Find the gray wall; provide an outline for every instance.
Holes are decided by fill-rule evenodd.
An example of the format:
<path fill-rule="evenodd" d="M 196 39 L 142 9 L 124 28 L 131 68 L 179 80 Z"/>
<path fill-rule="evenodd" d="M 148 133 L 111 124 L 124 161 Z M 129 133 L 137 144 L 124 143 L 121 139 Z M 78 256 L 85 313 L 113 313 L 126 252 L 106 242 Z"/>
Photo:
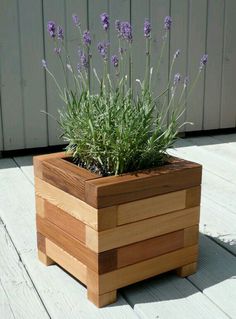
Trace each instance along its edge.
<path fill-rule="evenodd" d="M 167 78 L 170 60 L 176 49 L 181 48 L 181 55 L 177 61 L 175 70 L 193 77 L 198 67 L 201 55 L 206 51 L 209 55 L 209 62 L 206 69 L 193 94 L 186 113 L 186 119 L 195 123 L 194 126 L 187 126 L 185 130 L 200 130 L 235 127 L 236 115 L 236 35 L 235 30 L 236 0 L 87 0 L 0 0 L 0 86 L 1 101 L 0 124 L 0 151 L 60 144 L 58 127 L 55 120 L 40 113 L 40 109 L 49 112 L 53 116 L 57 116 L 57 109 L 63 105 L 58 97 L 53 83 L 44 72 L 41 66 L 41 59 L 45 56 L 50 67 L 56 75 L 60 73 L 58 62 L 52 52 L 52 44 L 47 34 L 45 26 L 48 20 L 54 20 L 66 27 L 67 47 L 69 51 L 77 50 L 78 42 L 78 35 L 70 20 L 73 13 L 78 13 L 82 21 L 83 28 L 89 28 L 92 33 L 93 41 L 98 41 L 105 37 L 99 23 L 99 14 L 104 11 L 108 12 L 113 23 L 116 18 L 125 19 L 131 19 L 135 31 L 134 66 L 136 78 L 142 74 L 144 69 L 143 56 L 143 50 L 144 42 L 142 34 L 144 18 L 150 17 L 153 27 L 153 59 L 158 59 L 160 33 L 163 23 L 163 18 L 167 15 L 171 15 L 173 19 L 173 26 L 166 56 L 161 66 L 160 76 L 156 80 L 157 91 L 161 90 Z M 94 61 L 95 67 L 99 70 L 101 66 L 100 59 Z M 113 29 L 109 35 L 111 42 L 115 35 Z"/>

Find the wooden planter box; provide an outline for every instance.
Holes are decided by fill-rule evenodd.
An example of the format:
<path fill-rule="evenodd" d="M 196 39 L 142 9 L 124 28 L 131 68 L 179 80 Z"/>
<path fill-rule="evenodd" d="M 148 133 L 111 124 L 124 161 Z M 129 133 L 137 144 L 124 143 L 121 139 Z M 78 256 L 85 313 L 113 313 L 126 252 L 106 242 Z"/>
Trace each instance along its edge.
<path fill-rule="evenodd" d="M 87 286 L 88 299 L 99 307 L 112 303 L 116 300 L 117 289 L 167 271 L 174 270 L 181 276 L 187 276 L 195 272 L 198 253 L 198 231 L 200 203 L 201 165 L 176 158 L 171 158 L 171 163 L 155 169 L 126 174 L 120 176 L 102 177 L 96 175 L 71 163 L 63 152 L 49 155 L 35 156 L 34 161 L 37 222 L 37 231 L 39 259 L 46 265 L 57 263 Z"/>

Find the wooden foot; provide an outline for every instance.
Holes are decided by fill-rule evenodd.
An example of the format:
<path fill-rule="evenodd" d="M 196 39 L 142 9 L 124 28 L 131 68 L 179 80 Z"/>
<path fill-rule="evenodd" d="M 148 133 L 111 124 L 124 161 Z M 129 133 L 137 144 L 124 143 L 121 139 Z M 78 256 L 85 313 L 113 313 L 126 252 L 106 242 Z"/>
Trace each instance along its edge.
<path fill-rule="evenodd" d="M 87 296 L 89 300 L 99 308 L 115 302 L 116 302 L 117 298 L 117 290 L 112 291 L 101 295 L 97 295 L 97 294 L 93 292 L 88 289 L 87 292 Z"/>
<path fill-rule="evenodd" d="M 196 262 L 180 267 L 177 269 L 176 270 L 177 275 L 181 277 L 186 277 L 193 274 L 197 271 L 197 263 Z"/>
<path fill-rule="evenodd" d="M 48 266 L 56 263 L 44 253 L 42 251 L 38 250 L 38 257 L 39 259 L 44 265 Z"/>

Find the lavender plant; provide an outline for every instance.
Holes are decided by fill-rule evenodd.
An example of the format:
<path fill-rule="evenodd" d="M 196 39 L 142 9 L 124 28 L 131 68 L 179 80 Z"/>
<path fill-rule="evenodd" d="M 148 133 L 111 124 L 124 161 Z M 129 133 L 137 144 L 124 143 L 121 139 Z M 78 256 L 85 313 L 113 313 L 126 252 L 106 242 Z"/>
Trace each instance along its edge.
<path fill-rule="evenodd" d="M 160 58 L 156 65 L 151 65 L 151 53 L 152 27 L 148 18 L 144 22 L 143 35 L 146 42 L 146 48 L 144 54 L 146 58 L 146 69 L 142 79 L 133 79 L 132 52 L 133 32 L 130 22 L 115 20 L 115 27 L 117 34 L 117 52 L 109 60 L 110 43 L 105 40 L 96 44 L 92 42 L 89 30 L 82 31 L 78 15 L 73 15 L 72 20 L 79 33 L 80 41 L 78 49 L 78 63 L 75 67 L 70 61 L 70 56 L 66 54 L 66 61 L 63 62 L 62 53 L 65 49 L 63 28 L 52 21 L 48 21 L 48 32 L 54 43 L 54 50 L 62 64 L 65 77 L 71 76 L 73 85 L 61 88 L 53 74 L 48 67 L 46 61 L 42 60 L 43 66 L 55 82 L 60 95 L 65 104 L 64 109 L 60 113 L 59 123 L 63 131 L 62 137 L 68 144 L 67 149 L 72 155 L 76 164 L 103 175 L 115 175 L 142 169 L 150 168 L 164 164 L 168 159 L 167 149 L 173 145 L 181 126 L 186 124 L 179 125 L 179 120 L 184 112 L 186 103 L 207 61 L 207 57 L 205 53 L 200 61 L 199 69 L 196 73 L 196 77 L 190 87 L 188 77 L 183 78 L 179 73 L 172 74 L 174 64 L 180 53 L 180 49 L 174 54 L 170 68 L 169 78 L 164 91 L 157 96 L 153 91 L 152 76 L 159 71 L 172 23 L 172 19 L 168 16 L 164 18 L 162 43 L 160 50 Z M 93 59 L 91 52 L 91 45 L 96 45 L 104 67 L 103 73 L 99 75 L 93 65 Z M 104 38 L 110 27 L 110 20 L 107 13 L 102 13 L 100 17 L 101 25 L 104 31 Z M 99 92 L 95 93 L 91 90 L 89 84 L 92 79 L 97 81 L 99 88 Z M 112 67 L 107 67 L 110 62 Z"/>

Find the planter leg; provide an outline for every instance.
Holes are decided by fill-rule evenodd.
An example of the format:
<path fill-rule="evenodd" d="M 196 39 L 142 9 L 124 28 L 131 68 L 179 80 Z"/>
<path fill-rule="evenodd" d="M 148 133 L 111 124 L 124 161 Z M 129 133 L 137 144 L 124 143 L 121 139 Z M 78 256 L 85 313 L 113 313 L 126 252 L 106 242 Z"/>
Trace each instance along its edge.
<path fill-rule="evenodd" d="M 56 263 L 49 257 L 44 253 L 42 251 L 38 250 L 38 258 L 44 265 L 48 266 L 54 264 Z"/>
<path fill-rule="evenodd" d="M 87 296 L 89 300 L 99 308 L 110 304 L 116 302 L 117 298 L 117 290 L 112 291 L 101 295 L 99 295 L 95 293 L 88 289 L 87 290 Z"/>
<path fill-rule="evenodd" d="M 176 270 L 177 275 L 181 277 L 185 277 L 189 276 L 193 274 L 197 271 L 197 263 L 195 262 L 178 268 Z"/>

